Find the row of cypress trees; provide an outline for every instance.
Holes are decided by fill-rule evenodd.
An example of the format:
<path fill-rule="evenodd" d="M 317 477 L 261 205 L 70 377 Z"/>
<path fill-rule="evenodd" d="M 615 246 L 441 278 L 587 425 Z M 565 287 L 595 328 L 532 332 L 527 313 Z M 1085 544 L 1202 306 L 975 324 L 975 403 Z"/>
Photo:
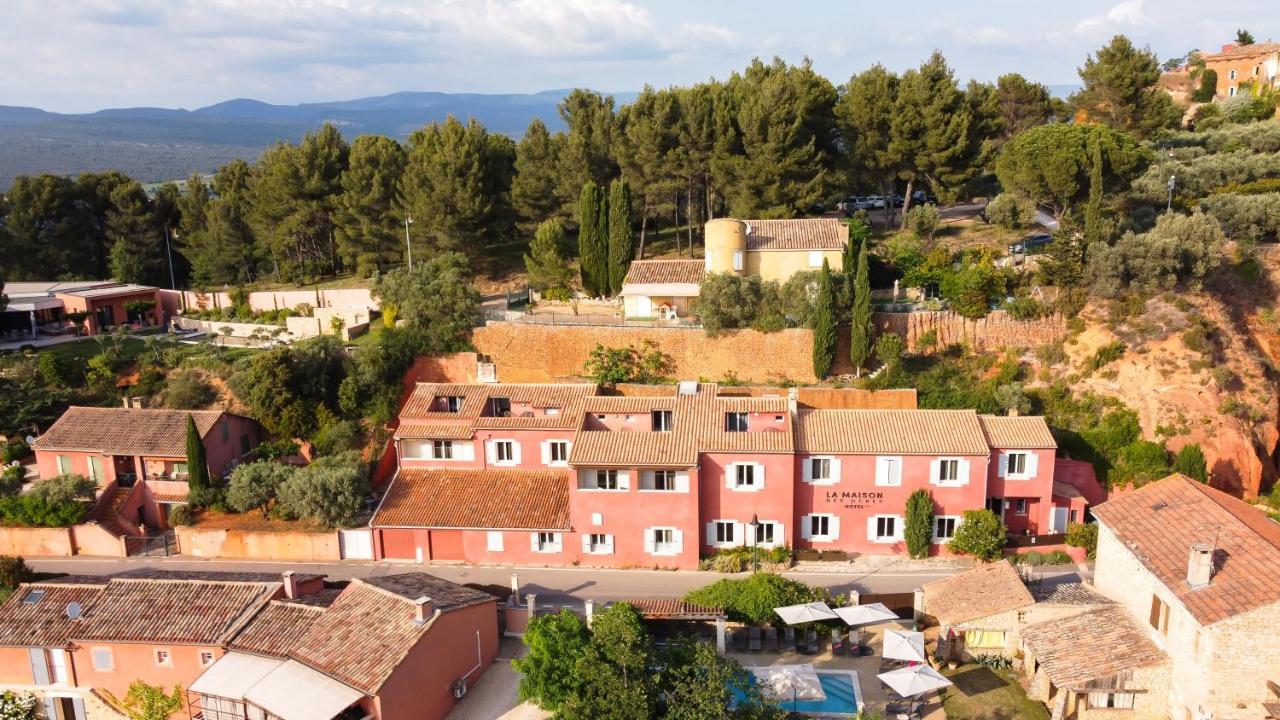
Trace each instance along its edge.
<path fill-rule="evenodd" d="M 634 253 L 634 241 L 631 223 L 632 214 L 632 200 L 629 186 L 624 180 L 616 179 L 609 184 L 607 195 L 602 187 L 590 181 L 583 185 L 578 204 L 578 222 L 579 226 L 578 247 L 582 286 L 590 296 L 614 296 L 620 291 Z"/>
<path fill-rule="evenodd" d="M 849 289 L 850 359 L 858 375 L 873 352 L 873 334 L 867 247 L 870 231 L 866 225 L 855 220 L 849 223 L 849 236 L 842 259 L 845 287 Z M 824 260 L 815 301 L 815 311 L 813 345 L 813 369 L 816 377 L 823 378 L 829 373 L 836 356 L 841 305 L 837 300 L 830 265 Z"/>

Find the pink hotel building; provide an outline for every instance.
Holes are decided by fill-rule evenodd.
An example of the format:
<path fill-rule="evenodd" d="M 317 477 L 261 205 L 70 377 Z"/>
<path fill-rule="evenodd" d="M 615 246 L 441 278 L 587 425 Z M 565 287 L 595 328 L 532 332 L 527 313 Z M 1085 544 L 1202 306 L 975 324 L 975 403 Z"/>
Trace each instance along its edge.
<path fill-rule="evenodd" d="M 902 553 L 906 497 L 919 488 L 929 489 L 935 503 L 934 552 L 944 553 L 964 510 L 991 508 L 1002 516 L 1012 535 L 1064 533 L 1068 521 L 1083 520 L 1088 492 L 1054 476 L 1059 466 L 1072 465 L 1071 482 L 1097 484 L 1076 462 L 1056 458 L 1056 445 L 1043 418 L 987 416 L 964 410 L 859 410 L 806 408 L 783 396 L 734 396 L 712 384 L 684 382 L 663 396 L 601 396 L 593 384 L 419 384 L 402 411 L 395 436 L 400 467 L 371 522 L 377 558 L 480 563 L 693 568 L 700 558 L 724 547 L 789 545 L 795 548 L 878 554 Z"/>

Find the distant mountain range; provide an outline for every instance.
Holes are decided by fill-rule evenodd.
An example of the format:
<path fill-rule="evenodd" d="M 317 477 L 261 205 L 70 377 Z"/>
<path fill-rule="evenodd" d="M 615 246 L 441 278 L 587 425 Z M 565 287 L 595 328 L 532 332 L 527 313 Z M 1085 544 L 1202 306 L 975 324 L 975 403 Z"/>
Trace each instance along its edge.
<path fill-rule="evenodd" d="M 532 94 L 492 94 L 408 92 L 336 102 L 275 105 L 251 99 L 236 99 L 193 110 L 142 107 L 104 110 L 83 114 L 61 114 L 28 107 L 0 106 L 0 188 L 7 188 L 18 175 L 44 173 L 69 174 L 116 169 L 146 183 L 185 177 L 194 171 L 209 172 L 235 158 L 255 159 L 263 149 L 280 140 L 296 140 L 328 120 L 338 126 L 349 141 L 360 134 L 382 134 L 402 139 L 428 122 L 444 120 L 450 114 L 463 119 L 473 117 L 491 130 L 518 137 L 536 116 L 554 130 L 564 128 L 555 107 L 570 90 L 551 90 Z M 615 93 L 618 104 L 632 100 L 636 93 Z"/>

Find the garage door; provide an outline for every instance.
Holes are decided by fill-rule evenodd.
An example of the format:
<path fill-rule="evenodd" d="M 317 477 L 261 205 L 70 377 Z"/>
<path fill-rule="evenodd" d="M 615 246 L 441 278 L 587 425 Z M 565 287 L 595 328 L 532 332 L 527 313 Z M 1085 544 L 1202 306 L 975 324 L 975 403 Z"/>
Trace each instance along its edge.
<path fill-rule="evenodd" d="M 390 559 L 404 559 L 411 560 L 416 559 L 416 552 L 418 544 L 415 537 L 415 531 L 411 529 L 380 529 L 383 557 Z M 423 550 L 425 554 L 425 541 Z"/>
<path fill-rule="evenodd" d="M 465 559 L 465 555 L 463 543 L 463 531 L 457 530 L 431 530 L 431 560 L 461 561 Z"/>
<path fill-rule="evenodd" d="M 340 555 L 344 559 L 373 559 L 373 547 L 371 531 L 367 529 L 339 530 Z"/>

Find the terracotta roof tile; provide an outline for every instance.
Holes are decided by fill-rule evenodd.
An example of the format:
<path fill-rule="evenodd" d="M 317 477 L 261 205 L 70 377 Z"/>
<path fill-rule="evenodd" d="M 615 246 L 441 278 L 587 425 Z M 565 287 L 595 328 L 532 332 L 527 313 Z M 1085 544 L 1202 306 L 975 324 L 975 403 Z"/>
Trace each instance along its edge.
<path fill-rule="evenodd" d="M 747 240 L 747 250 L 842 250 L 848 239 L 848 230 L 844 222 L 837 218 L 807 218 L 802 219 L 768 220 L 750 220 L 744 221 L 751 227 Z"/>
<path fill-rule="evenodd" d="M 395 431 L 395 438 L 400 439 L 429 439 L 454 440 L 471 439 L 474 433 L 470 425 L 464 424 L 447 424 L 436 422 L 424 422 L 406 421 L 399 424 Z"/>
<path fill-rule="evenodd" d="M 494 596 L 421 573 L 408 573 L 383 577 L 354 580 L 320 616 L 311 622 L 290 653 L 291 657 L 371 695 L 375 695 L 407 654 L 436 622 L 447 621 L 447 612 L 497 600 Z M 424 623 L 417 623 L 414 599 L 427 596 L 443 615 Z"/>
<path fill-rule="evenodd" d="M 431 470 L 402 469 L 393 481 L 370 524 L 374 527 L 405 527 L 540 530 L 569 530 L 568 477 L 564 470 L 484 469 Z"/>
<path fill-rule="evenodd" d="M 607 466 L 678 467 L 691 467 L 697 464 L 697 445 L 693 438 L 687 434 L 675 432 L 627 431 L 596 431 L 580 430 L 575 436 L 568 461 L 575 466 Z"/>
<path fill-rule="evenodd" d="M 1056 449 L 1057 445 L 1044 418 L 1039 416 L 1002 416 L 980 415 L 979 420 L 991 447 L 1009 449 Z"/>
<path fill-rule="evenodd" d="M 1249 45 L 1237 46 L 1225 52 L 1203 54 L 1204 61 L 1211 61 L 1263 55 L 1280 52 L 1280 43 L 1257 43 Z"/>
<path fill-rule="evenodd" d="M 70 602 L 78 602 L 83 611 L 90 610 L 102 594 L 107 581 L 103 579 L 95 581 L 85 578 L 74 583 L 66 582 L 54 583 L 42 582 L 21 584 L 0 608 L 0 646 L 34 646 L 53 647 L 66 646 L 71 636 L 83 625 L 84 620 L 73 620 L 67 616 L 66 610 Z"/>
<path fill-rule="evenodd" d="M 700 617 L 713 618 L 726 614 L 723 608 L 699 605 L 682 601 L 677 599 L 644 599 L 624 601 L 644 617 L 652 619 L 673 618 L 684 618 L 695 619 Z"/>
<path fill-rule="evenodd" d="M 280 581 L 267 582 L 238 579 L 236 573 L 227 573 L 227 579 L 218 579 L 218 573 L 198 573 L 188 577 L 180 573 L 169 573 L 161 579 L 136 576 L 119 575 L 112 578 L 95 604 L 85 615 L 83 624 L 71 635 L 74 640 L 198 644 L 222 644 L 237 632 L 281 587 Z"/>
<path fill-rule="evenodd" d="M 1048 584 L 1043 582 L 1032 585 L 1029 589 L 1036 602 L 1051 605 L 1089 606 L 1096 605 L 1112 605 L 1116 602 L 1102 595 L 1083 583 L 1058 583 Z"/>
<path fill-rule="evenodd" d="M 1081 689 L 1091 681 L 1109 679 L 1126 672 L 1162 664 L 1167 661 L 1167 656 L 1149 640 L 1145 632 L 1137 626 L 1124 608 L 1113 605 L 1085 612 L 1075 616 L 1030 626 L 1022 631 L 1022 641 L 1040 663 L 1050 681 L 1056 686 L 1067 689 Z"/>
<path fill-rule="evenodd" d="M 624 285 L 675 284 L 686 284 L 699 285 L 703 277 L 705 264 L 703 260 L 637 260 L 632 262 L 624 281 Z"/>
<path fill-rule="evenodd" d="M 798 413 L 796 439 L 796 451 L 810 453 L 964 455 L 986 455 L 991 452 L 977 414 L 971 410 L 811 410 Z"/>
<path fill-rule="evenodd" d="M 1008 561 L 1000 561 L 979 565 L 972 569 L 923 586 L 926 613 L 934 617 L 941 625 L 954 625 L 1032 605 L 1035 601 L 1015 569 Z"/>
<path fill-rule="evenodd" d="M 52 451 L 59 450 L 82 451 L 121 455 L 141 455 L 159 457 L 186 457 L 186 425 L 188 416 L 193 416 L 202 437 L 209 432 L 224 413 L 220 411 L 198 411 L 153 409 L 83 407 L 70 407 L 33 445 L 34 449 Z"/>
<path fill-rule="evenodd" d="M 1199 623 L 1206 625 L 1280 601 L 1280 527 L 1247 503 L 1176 473 L 1094 507 L 1094 514 L 1138 560 L 1180 599 Z M 1208 586 L 1193 588 L 1185 581 L 1190 552 L 1193 543 L 1205 543 L 1215 548 L 1215 571 Z"/>
<path fill-rule="evenodd" d="M 230 643 L 232 649 L 273 657 L 284 658 L 294 649 L 310 624 L 324 612 L 326 606 L 282 600 L 273 600 L 256 615 Z"/>
<path fill-rule="evenodd" d="M 614 414 L 635 414 L 648 413 L 654 410 L 663 409 L 670 410 L 675 408 L 675 396 L 594 396 L 586 400 L 584 408 L 586 413 L 591 414 L 597 413 Z"/>
<path fill-rule="evenodd" d="M 402 424 L 414 424 L 413 420 L 430 420 L 447 421 L 452 425 L 467 424 L 474 428 L 503 429 L 575 429 L 581 424 L 583 401 L 596 393 L 596 385 L 591 383 L 534 384 L 447 384 L 419 383 L 400 414 Z M 495 397 L 510 399 L 513 414 L 509 416 L 486 415 L 488 400 Z M 440 398 L 459 397 L 463 399 L 457 413 L 448 412 Z M 539 411 L 553 408 L 559 411 L 556 415 L 523 414 L 516 406 L 526 405 Z"/>

